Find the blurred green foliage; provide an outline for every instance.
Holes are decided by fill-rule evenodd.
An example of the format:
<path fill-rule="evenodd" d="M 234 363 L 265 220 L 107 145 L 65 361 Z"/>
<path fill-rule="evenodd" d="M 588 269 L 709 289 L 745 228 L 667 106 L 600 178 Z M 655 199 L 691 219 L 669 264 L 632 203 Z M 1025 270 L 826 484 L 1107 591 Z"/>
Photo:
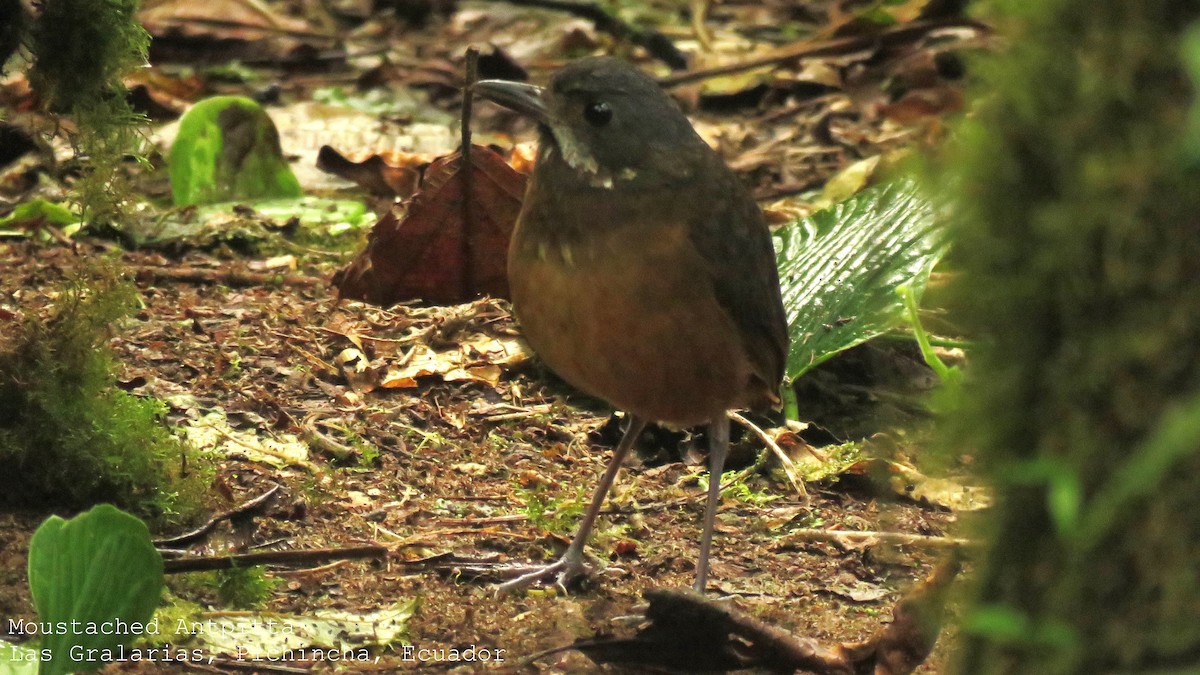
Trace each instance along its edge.
<path fill-rule="evenodd" d="M 127 156 L 138 154 L 144 141 L 141 130 L 146 118 L 134 112 L 126 99 L 122 76 L 145 65 L 150 38 L 136 19 L 138 0 L 45 0 L 41 5 L 41 15 L 30 27 L 29 44 L 34 60 L 29 76 L 31 84 L 52 110 L 71 116 L 77 129 L 72 141 L 87 162 L 75 187 L 75 197 L 86 219 L 98 222 L 110 222 L 120 217 L 130 197 L 118 168 Z"/>
<path fill-rule="evenodd" d="M 979 78 L 975 110 L 961 126 L 935 184 L 955 199 L 951 263 L 961 272 L 953 314 L 974 340 L 969 369 L 951 419 L 953 448 L 974 450 L 999 490 L 989 553 L 979 574 L 975 612 L 967 613 L 966 639 L 956 672 L 975 674 L 1141 672 L 1193 662 L 1200 643 L 1200 475 L 1200 172 L 1180 149 L 1196 99 L 1184 69 L 1184 32 L 1200 18 L 1200 4 L 1178 0 L 1123 2 L 995 0 L 988 4 L 1009 46 L 971 62 Z"/>

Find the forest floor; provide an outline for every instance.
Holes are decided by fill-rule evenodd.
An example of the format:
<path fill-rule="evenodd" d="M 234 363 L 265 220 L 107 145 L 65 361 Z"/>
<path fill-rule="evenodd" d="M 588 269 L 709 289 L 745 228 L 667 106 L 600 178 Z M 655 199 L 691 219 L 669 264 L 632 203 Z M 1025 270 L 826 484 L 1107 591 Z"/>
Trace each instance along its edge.
<path fill-rule="evenodd" d="M 341 460 L 315 452 L 309 467 L 279 467 L 222 457 L 213 490 L 213 511 L 225 510 L 280 484 L 282 491 L 250 532 L 222 531 L 200 551 L 340 548 L 379 542 L 395 552 L 387 560 L 345 561 L 309 573 L 281 572 L 286 585 L 276 590 L 263 609 L 300 616 L 319 608 L 364 611 L 419 598 L 419 609 L 409 623 L 409 642 L 422 649 L 504 649 L 505 664 L 576 639 L 631 632 L 628 623 L 646 588 L 689 587 L 693 580 L 703 499 L 703 445 L 689 434 L 647 433 L 621 477 L 590 549 L 604 567 L 582 591 L 565 596 L 549 593 L 496 597 L 487 578 L 463 578 L 452 563 L 433 570 L 421 562 L 452 553 L 454 560 L 512 562 L 554 559 L 566 545 L 576 519 L 545 514 L 556 508 L 577 516 L 605 465 L 619 432 L 602 403 L 576 395 L 538 366 L 525 367 L 494 386 L 441 383 L 410 389 L 380 390 L 356 400 L 344 378 L 320 365 L 351 345 L 341 334 L 356 325 L 361 340 L 395 340 L 413 333 L 411 322 L 444 327 L 446 311 L 422 310 L 420 319 L 356 304 L 338 308 L 323 290 L 183 284 L 141 285 L 144 308 L 110 341 L 123 366 L 119 382 L 134 384 L 133 391 L 169 400 L 186 393 L 203 409 L 224 409 L 236 428 L 330 429 L 379 450 L 378 457 Z M 809 500 L 801 501 L 788 485 L 758 474 L 745 477 L 741 496 L 722 500 L 709 592 L 784 630 L 832 643 L 866 639 L 890 618 L 891 608 L 906 589 L 929 574 L 939 554 L 921 547 L 849 546 L 788 536 L 800 528 L 946 535 L 955 518 L 948 510 L 875 493 L 867 482 L 849 479 L 808 486 Z M 0 284 L 18 292 L 29 314 L 51 305 L 46 293 L 96 251 L 21 242 L 0 250 Z M 0 548 L 5 574 L 0 616 L 35 621 L 23 574 L 28 538 L 47 512 L 0 513 Z M 510 334 L 516 330 L 502 303 L 482 301 L 454 309 L 460 330 Z M 566 673 L 589 669 L 590 661 L 569 650 L 532 666 Z M 739 448 L 730 472 L 745 468 L 761 447 L 750 434 L 736 434 Z M 134 268 L 163 262 L 155 254 L 123 253 L 120 258 Z M 396 654 L 365 670 L 395 667 Z M 917 672 L 937 672 L 938 656 Z"/>

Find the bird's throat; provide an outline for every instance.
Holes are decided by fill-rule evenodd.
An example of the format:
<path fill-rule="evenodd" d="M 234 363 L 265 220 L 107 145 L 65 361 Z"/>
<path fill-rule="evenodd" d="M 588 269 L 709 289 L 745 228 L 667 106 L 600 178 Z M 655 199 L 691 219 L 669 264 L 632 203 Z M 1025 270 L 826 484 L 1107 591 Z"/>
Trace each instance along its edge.
<path fill-rule="evenodd" d="M 571 130 L 564 126 L 555 125 L 544 127 L 539 144 L 539 164 L 561 161 L 585 183 L 592 188 L 611 190 L 619 182 L 633 181 L 637 176 L 637 172 L 631 168 L 623 167 L 612 169 L 602 166 L 584 144 L 579 141 Z"/>

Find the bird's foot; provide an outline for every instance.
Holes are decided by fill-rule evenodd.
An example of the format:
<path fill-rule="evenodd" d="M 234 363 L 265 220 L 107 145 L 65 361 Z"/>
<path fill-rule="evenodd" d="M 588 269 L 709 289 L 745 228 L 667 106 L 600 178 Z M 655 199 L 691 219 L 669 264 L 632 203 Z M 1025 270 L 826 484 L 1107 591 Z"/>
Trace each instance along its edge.
<path fill-rule="evenodd" d="M 547 565 L 523 565 L 510 568 L 507 572 L 518 576 L 495 587 L 496 594 L 500 595 L 523 590 L 536 583 L 547 584 L 553 581 L 554 585 L 565 593 L 568 587 L 587 575 L 588 569 L 581 556 L 573 556 L 568 553 L 557 561 Z"/>

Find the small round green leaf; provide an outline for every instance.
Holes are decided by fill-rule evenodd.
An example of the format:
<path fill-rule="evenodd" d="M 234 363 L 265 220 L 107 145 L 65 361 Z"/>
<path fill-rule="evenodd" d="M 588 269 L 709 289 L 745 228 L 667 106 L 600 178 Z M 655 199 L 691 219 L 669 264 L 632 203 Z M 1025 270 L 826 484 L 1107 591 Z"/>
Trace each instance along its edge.
<path fill-rule="evenodd" d="M 145 628 L 159 602 L 163 585 L 163 564 L 161 556 L 152 544 L 147 527 L 142 521 L 106 503 L 68 521 L 53 515 L 40 526 L 31 540 L 29 558 L 29 582 L 41 629 L 40 646 L 43 651 L 42 675 L 95 670 L 119 648 L 130 644 Z"/>

